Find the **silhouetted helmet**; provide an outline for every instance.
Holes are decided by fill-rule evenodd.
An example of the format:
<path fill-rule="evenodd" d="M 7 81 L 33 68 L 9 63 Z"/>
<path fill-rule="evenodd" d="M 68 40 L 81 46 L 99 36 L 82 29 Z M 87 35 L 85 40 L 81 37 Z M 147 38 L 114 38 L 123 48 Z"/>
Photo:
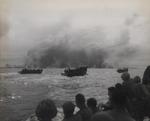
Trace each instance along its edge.
<path fill-rule="evenodd" d="M 75 106 L 72 102 L 68 101 L 69 102 L 65 102 L 63 105 L 63 111 L 66 116 L 68 113 L 68 115 L 73 114 L 75 107 Z"/>
<path fill-rule="evenodd" d="M 121 76 L 121 77 L 123 81 L 127 81 L 130 80 L 130 74 L 128 72 L 124 72 Z"/>
<path fill-rule="evenodd" d="M 78 93 L 75 97 L 76 101 L 76 103 L 81 104 L 85 104 L 85 99 L 84 95 L 79 93 L 79 95 Z"/>
<path fill-rule="evenodd" d="M 46 100 L 42 100 L 38 105 L 35 112 L 37 117 L 39 118 L 37 119 L 43 120 L 47 119 L 51 119 L 55 117 L 57 113 L 57 109 L 53 101 L 49 99 L 44 99 Z"/>

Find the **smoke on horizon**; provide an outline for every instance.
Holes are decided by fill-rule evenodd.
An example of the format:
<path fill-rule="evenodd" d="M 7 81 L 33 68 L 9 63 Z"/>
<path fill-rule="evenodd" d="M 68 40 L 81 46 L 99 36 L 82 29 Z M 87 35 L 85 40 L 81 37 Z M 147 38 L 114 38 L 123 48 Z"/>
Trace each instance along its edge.
<path fill-rule="evenodd" d="M 74 67 L 82 65 L 87 65 L 90 67 L 99 67 L 97 68 L 106 67 L 110 67 L 122 65 L 122 64 L 127 63 L 127 60 L 135 57 L 138 52 L 137 48 L 130 44 L 130 33 L 127 29 L 123 29 L 117 37 L 115 42 L 113 44 L 109 44 L 104 41 L 108 41 L 106 33 L 104 33 L 102 28 L 100 27 L 95 28 L 90 30 L 88 29 L 81 30 L 75 31 L 71 30 L 70 28 L 65 26 L 61 26 L 60 29 L 57 29 L 58 25 L 57 27 L 53 29 L 53 33 L 49 35 L 50 41 L 51 42 L 43 42 L 33 49 L 29 51 L 28 52 L 25 64 L 29 66 L 50 67 L 65 67 L 69 65 Z"/>
<path fill-rule="evenodd" d="M 96 48 L 92 50 L 92 48 L 89 53 L 88 49 L 84 48 L 73 49 L 66 41 L 62 41 L 61 43 L 53 45 L 52 44 L 48 44 L 46 45 L 48 46 L 43 49 L 39 49 L 38 47 L 33 50 L 28 52 L 28 56 L 26 63 L 26 65 L 33 66 L 37 66 L 37 65 L 41 67 L 65 67 L 69 65 L 69 66 L 76 67 L 82 65 L 87 65 L 90 67 L 104 67 L 104 59 L 106 58 L 107 54 L 106 52 L 100 49 Z"/>

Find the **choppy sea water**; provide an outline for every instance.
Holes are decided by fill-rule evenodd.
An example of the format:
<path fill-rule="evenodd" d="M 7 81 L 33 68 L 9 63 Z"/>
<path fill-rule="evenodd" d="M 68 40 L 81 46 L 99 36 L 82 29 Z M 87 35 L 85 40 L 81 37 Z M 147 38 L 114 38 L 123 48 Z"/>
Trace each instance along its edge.
<path fill-rule="evenodd" d="M 116 69 L 88 69 L 87 75 L 79 77 L 66 77 L 61 75 L 61 72 L 63 72 L 63 69 L 45 69 L 43 73 L 41 74 L 29 74 L 23 75 L 16 73 L 20 70 L 19 69 L 15 69 L 11 68 L 13 69 L 0 69 L 0 121 L 24 121 L 32 114 L 33 114 L 35 109 L 37 105 L 41 100 L 46 98 L 50 98 L 55 101 L 56 105 L 60 109 L 62 105 L 65 101 L 73 101 L 74 103 L 74 98 L 77 93 L 82 93 L 84 94 L 86 98 L 93 97 L 97 99 L 99 103 L 108 101 L 107 100 L 107 88 L 114 85 L 118 82 L 122 82 L 120 78 L 120 74 L 116 72 Z M 131 77 L 138 75 L 142 77 L 144 70 L 144 68 L 139 68 L 137 69 L 129 69 L 129 71 L 131 75 Z"/>

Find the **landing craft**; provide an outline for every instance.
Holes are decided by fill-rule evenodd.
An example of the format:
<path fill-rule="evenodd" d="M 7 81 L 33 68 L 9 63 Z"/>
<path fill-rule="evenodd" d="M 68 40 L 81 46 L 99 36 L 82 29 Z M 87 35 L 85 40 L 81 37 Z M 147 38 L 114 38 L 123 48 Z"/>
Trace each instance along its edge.
<path fill-rule="evenodd" d="M 120 73 L 128 72 L 128 68 L 124 68 L 126 67 L 117 69 L 117 72 Z"/>
<path fill-rule="evenodd" d="M 70 69 L 72 68 L 66 68 L 62 74 L 61 72 L 61 75 L 70 77 L 77 76 L 83 76 L 87 74 L 87 66 L 81 66 L 81 67 Z"/>
<path fill-rule="evenodd" d="M 41 74 L 43 71 L 43 69 L 31 69 L 23 68 L 22 70 L 17 73 L 24 74 Z"/>

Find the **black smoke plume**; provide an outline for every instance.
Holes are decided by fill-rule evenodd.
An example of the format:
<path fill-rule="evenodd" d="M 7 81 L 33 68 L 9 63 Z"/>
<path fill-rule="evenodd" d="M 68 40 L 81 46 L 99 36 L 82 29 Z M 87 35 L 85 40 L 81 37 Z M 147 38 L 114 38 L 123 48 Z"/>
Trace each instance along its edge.
<path fill-rule="evenodd" d="M 111 39 L 115 39 L 113 44 L 109 44 L 109 39 L 108 41 L 107 36 L 109 36 L 109 33 L 104 33 L 102 28 L 100 27 L 96 27 L 84 29 L 80 29 L 76 30 L 71 28 L 69 22 L 65 23 L 60 23 L 60 25 L 55 25 L 49 30 L 44 33 L 48 33 L 48 35 L 49 41 L 46 42 L 46 41 L 41 44 L 28 52 L 26 60 L 25 65 L 33 67 L 40 67 L 44 68 L 49 67 L 64 67 L 68 66 L 75 67 L 82 65 L 86 65 L 90 67 L 95 67 L 99 68 L 104 67 L 110 67 L 124 65 L 124 64 L 128 65 L 132 59 L 137 56 L 137 54 L 139 50 L 137 46 L 136 47 L 130 43 L 131 38 L 130 33 L 131 35 L 129 28 L 128 30 L 129 25 L 131 26 L 134 22 L 136 20 L 131 20 L 126 23 L 125 24 L 125 28 L 121 30 L 120 31 L 116 37 Z M 42 40 L 43 42 L 45 35 Z M 134 19 L 137 17 L 133 17 Z M 45 39 L 48 40 L 47 38 Z"/>
<path fill-rule="evenodd" d="M 44 68 L 49 67 L 60 67 L 62 68 L 68 66 L 75 67 L 83 65 L 87 65 L 90 67 L 96 67 L 100 68 L 101 67 L 105 67 L 104 61 L 107 54 L 106 52 L 100 49 L 94 49 L 89 52 L 84 48 L 80 48 L 76 49 L 71 48 L 69 44 L 64 41 L 63 41 L 60 43 L 55 45 L 53 44 L 48 46 L 50 47 L 41 50 L 37 50 L 39 49 L 37 48 L 33 50 L 28 52 L 28 57 L 26 63 L 27 66 L 36 66 Z"/>

